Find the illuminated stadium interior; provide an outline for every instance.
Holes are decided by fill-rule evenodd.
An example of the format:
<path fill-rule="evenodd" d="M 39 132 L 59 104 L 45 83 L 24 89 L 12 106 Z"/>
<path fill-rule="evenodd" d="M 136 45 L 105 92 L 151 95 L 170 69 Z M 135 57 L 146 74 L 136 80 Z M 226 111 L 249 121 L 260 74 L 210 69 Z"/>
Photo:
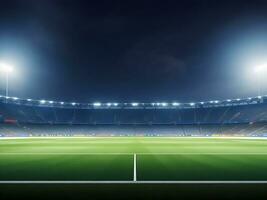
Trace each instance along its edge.
<path fill-rule="evenodd" d="M 267 95 L 261 96 L 252 97 L 221 100 L 215 100 L 196 102 L 189 102 L 183 103 L 175 101 L 171 102 L 129 102 L 120 103 L 116 102 L 107 102 L 103 103 L 99 102 L 88 103 L 72 102 L 68 102 L 48 100 L 41 99 L 43 100 L 29 99 L 23 99 L 16 97 L 4 96 L 0 96 L 0 102 L 21 105 L 29 106 L 33 106 L 63 108 L 71 108 L 90 109 L 105 108 L 103 109 L 112 108 L 139 108 L 143 109 L 150 108 L 166 108 L 170 109 L 172 108 L 176 109 L 194 108 L 220 107 L 228 106 L 243 105 L 258 104 L 267 102 Z"/>
<path fill-rule="evenodd" d="M 193 103 L 136 103 L 74 103 L 58 102 L 46 100 L 21 99 L 12 97 L 2 97 L 0 105 L 1 112 L 0 117 L 1 122 L 0 131 L 1 136 L 104 136 L 210 136 L 241 136 L 262 137 L 267 136 L 267 100 L 266 96 L 241 99 L 235 99 L 220 101 L 197 102 Z"/>
<path fill-rule="evenodd" d="M 16 199 L 87 200 L 115 199 L 176 200 L 188 199 L 223 200 L 267 199 L 267 12 L 267 0 L 150 0 L 136 1 L 118 0 L 114 1 L 56 0 L 2 0 L 0 6 L 0 200 Z"/>

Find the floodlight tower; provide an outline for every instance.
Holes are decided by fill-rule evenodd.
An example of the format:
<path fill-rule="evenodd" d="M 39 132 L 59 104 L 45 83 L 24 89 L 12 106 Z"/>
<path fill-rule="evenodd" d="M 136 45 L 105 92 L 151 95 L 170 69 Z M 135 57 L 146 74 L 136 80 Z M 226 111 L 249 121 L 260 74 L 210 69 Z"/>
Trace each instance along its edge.
<path fill-rule="evenodd" d="M 255 67 L 254 72 L 256 76 L 258 84 L 258 95 L 261 96 L 262 94 L 262 81 L 263 75 L 264 77 L 267 72 L 267 64 L 263 64 L 265 65 L 260 65 Z"/>
<path fill-rule="evenodd" d="M 0 63 L 0 71 L 4 73 L 6 78 L 4 79 L 6 79 L 5 92 L 5 96 L 8 97 L 9 95 L 9 77 L 10 73 L 14 72 L 13 71 L 13 67 L 12 66 L 5 63 Z"/>

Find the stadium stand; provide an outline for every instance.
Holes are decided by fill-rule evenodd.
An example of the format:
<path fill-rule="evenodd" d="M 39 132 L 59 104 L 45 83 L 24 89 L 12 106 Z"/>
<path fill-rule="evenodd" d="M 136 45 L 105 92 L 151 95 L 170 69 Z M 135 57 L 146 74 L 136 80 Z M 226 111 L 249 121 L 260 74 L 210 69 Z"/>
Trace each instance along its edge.
<path fill-rule="evenodd" d="M 226 106 L 196 106 L 190 109 L 185 107 L 178 108 L 148 107 L 128 108 L 130 107 L 106 108 L 90 108 L 86 109 L 78 107 L 70 108 L 71 107 L 44 106 L 21 104 L 6 102 L 0 102 L 0 136 L 97 136 L 131 136 L 135 135 L 146 136 L 267 136 L 267 103 L 263 101 L 259 103 L 230 105 Z"/>

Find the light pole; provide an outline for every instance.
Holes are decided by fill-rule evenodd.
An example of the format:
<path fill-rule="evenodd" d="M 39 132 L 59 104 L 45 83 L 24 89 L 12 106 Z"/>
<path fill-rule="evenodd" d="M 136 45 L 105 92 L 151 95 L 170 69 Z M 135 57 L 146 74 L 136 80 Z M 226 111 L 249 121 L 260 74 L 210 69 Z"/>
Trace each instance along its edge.
<path fill-rule="evenodd" d="M 8 97 L 9 95 L 9 74 L 13 72 L 13 68 L 12 66 L 5 63 L 0 63 L 0 67 L 1 73 L 2 71 L 5 75 L 5 83 L 6 81 L 5 86 L 5 96 Z"/>
<path fill-rule="evenodd" d="M 258 87 L 258 96 L 261 96 L 262 94 L 262 81 L 263 75 L 264 77 L 267 72 L 267 64 L 263 65 L 260 65 L 256 67 L 255 67 L 254 71 L 257 79 Z"/>

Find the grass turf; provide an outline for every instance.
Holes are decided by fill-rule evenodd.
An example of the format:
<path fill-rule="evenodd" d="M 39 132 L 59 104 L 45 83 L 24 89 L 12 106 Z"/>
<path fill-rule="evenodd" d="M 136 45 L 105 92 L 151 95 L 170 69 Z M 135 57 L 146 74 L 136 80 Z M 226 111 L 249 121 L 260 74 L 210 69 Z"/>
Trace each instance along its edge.
<path fill-rule="evenodd" d="M 124 138 L 48 138 L 24 139 L 0 140 L 0 180 L 86 180 L 90 181 L 105 180 L 127 180 L 131 181 L 133 178 L 133 154 L 137 153 L 137 180 L 183 180 L 267 180 L 267 140 L 207 138 L 154 138 L 126 137 Z"/>

